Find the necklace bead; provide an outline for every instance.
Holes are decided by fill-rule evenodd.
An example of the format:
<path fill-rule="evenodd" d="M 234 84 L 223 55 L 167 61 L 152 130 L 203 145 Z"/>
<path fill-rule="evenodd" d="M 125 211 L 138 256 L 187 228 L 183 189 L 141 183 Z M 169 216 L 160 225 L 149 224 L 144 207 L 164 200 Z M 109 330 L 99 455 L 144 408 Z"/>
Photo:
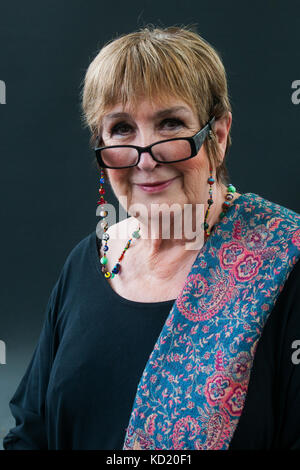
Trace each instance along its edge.
<path fill-rule="evenodd" d="M 140 236 L 139 231 L 134 231 L 132 234 L 133 237 L 137 239 L 141 237 Z"/>
<path fill-rule="evenodd" d="M 228 184 L 227 189 L 227 193 L 225 197 L 225 200 L 222 205 L 222 211 L 219 215 L 219 219 L 221 220 L 225 215 L 230 206 L 231 206 L 231 202 L 230 202 L 233 198 L 236 191 L 236 189 L 232 184 Z M 206 202 L 208 202 L 208 207 L 205 214 L 203 227 L 204 229 L 204 234 L 206 238 L 208 238 L 211 232 L 207 223 L 207 219 L 210 209 L 211 206 L 214 201 L 213 200 L 211 196 L 210 199 Z M 208 182 L 211 186 L 213 184 L 214 180 L 211 176 L 209 179 L 208 177 Z M 210 185 L 209 191 L 210 197 L 212 194 L 212 189 Z"/>

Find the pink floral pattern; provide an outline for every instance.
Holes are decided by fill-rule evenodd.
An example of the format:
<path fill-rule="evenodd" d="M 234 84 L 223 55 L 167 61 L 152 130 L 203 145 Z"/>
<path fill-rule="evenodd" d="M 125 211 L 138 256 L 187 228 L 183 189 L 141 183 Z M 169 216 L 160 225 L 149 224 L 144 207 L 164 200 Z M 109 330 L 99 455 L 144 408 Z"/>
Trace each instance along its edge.
<path fill-rule="evenodd" d="M 184 285 L 172 308 L 146 365 L 138 387 L 124 443 L 123 449 L 171 449 L 184 450 L 227 449 L 232 438 L 244 406 L 256 347 L 264 326 L 293 267 L 300 257 L 300 215 L 288 209 L 252 193 L 247 193 L 240 196 L 229 209 L 226 215 L 215 227 L 207 242 L 198 254 Z"/>

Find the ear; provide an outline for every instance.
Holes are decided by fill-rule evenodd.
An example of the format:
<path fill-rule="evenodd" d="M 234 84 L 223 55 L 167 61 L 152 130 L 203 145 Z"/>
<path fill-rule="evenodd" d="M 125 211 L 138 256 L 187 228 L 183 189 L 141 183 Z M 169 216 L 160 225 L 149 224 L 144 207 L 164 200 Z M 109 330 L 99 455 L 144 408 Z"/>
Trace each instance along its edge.
<path fill-rule="evenodd" d="M 227 142 L 227 137 L 231 127 L 232 121 L 232 114 L 233 113 L 229 112 L 224 116 L 216 120 L 213 126 L 213 130 L 219 147 L 220 152 L 220 156 L 223 160 L 225 153 Z"/>

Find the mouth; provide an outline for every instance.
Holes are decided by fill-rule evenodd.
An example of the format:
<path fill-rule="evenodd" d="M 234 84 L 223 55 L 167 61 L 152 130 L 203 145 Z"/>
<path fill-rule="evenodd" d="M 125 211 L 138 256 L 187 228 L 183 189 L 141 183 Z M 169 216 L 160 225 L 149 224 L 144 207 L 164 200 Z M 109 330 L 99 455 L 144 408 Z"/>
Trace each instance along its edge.
<path fill-rule="evenodd" d="M 173 182 L 175 180 L 179 177 L 177 176 L 173 178 L 168 180 L 151 183 L 136 184 L 136 186 L 137 186 L 144 191 L 149 192 L 158 192 L 170 186 Z"/>

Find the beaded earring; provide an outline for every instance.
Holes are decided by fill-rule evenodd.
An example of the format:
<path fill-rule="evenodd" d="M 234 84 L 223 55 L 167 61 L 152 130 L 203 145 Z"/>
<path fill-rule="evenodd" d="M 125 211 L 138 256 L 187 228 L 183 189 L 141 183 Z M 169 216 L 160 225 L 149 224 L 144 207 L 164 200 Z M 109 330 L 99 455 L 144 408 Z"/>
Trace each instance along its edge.
<path fill-rule="evenodd" d="M 203 226 L 204 231 L 205 241 L 209 236 L 212 230 L 209 230 L 209 226 L 207 222 L 207 218 L 210 210 L 211 205 L 214 203 L 212 196 L 212 185 L 216 182 L 212 175 L 212 168 L 210 164 L 210 176 L 207 181 L 209 185 L 209 199 L 207 200 L 208 206 L 205 214 Z M 225 201 L 223 203 L 222 207 L 222 211 L 219 215 L 219 220 L 221 220 L 225 215 L 227 211 L 231 204 L 231 202 L 234 197 L 234 193 L 236 192 L 236 188 L 231 184 L 227 184 L 227 193 L 225 197 Z M 212 140 L 214 134 L 210 127 L 208 134 L 209 140 Z"/>
<path fill-rule="evenodd" d="M 209 226 L 207 222 L 207 218 L 210 210 L 211 205 L 214 203 L 212 196 L 212 186 L 215 182 L 215 180 L 211 174 L 207 181 L 209 185 L 209 199 L 207 200 L 208 206 L 205 214 L 203 226 L 204 230 L 204 234 L 206 239 L 208 238 L 211 232 L 209 229 Z M 227 184 L 227 193 L 225 197 L 225 200 L 222 205 L 222 211 L 219 215 L 219 219 L 221 220 L 225 215 L 231 204 L 231 202 L 234 197 L 234 193 L 236 192 L 236 188 L 231 184 Z M 212 169 L 210 166 L 210 173 L 212 173 Z"/>

